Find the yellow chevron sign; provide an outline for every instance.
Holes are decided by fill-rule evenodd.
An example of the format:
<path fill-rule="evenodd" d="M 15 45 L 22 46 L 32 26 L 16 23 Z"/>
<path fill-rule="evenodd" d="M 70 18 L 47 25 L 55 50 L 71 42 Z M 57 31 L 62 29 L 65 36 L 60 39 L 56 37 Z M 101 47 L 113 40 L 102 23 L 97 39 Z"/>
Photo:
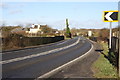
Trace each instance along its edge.
<path fill-rule="evenodd" d="M 104 11 L 103 16 L 103 21 L 106 22 L 118 22 L 118 12 L 120 11 Z"/>

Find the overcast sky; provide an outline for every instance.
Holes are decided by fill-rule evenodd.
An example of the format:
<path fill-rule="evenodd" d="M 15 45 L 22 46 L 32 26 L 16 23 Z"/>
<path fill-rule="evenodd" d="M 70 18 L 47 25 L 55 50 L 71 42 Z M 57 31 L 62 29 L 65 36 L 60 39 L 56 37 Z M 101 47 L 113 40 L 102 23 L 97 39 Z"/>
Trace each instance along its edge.
<path fill-rule="evenodd" d="M 33 24 L 46 24 L 53 28 L 58 29 L 64 29 L 65 27 L 65 19 L 68 18 L 70 26 L 70 28 L 94 28 L 98 29 L 103 28 L 109 28 L 109 22 L 104 22 L 102 21 L 102 17 L 103 11 L 116 10 L 118 10 L 118 2 L 5 2 L 1 4 L 0 3 L 2 13 L 0 13 L 0 15 L 2 15 L 0 19 L 1 19 L 0 21 L 5 23 L 7 25 L 17 25 L 21 24 L 25 26 L 25 25 L 30 23 Z M 115 27 L 118 25 L 117 22 L 114 22 L 112 26 Z"/>

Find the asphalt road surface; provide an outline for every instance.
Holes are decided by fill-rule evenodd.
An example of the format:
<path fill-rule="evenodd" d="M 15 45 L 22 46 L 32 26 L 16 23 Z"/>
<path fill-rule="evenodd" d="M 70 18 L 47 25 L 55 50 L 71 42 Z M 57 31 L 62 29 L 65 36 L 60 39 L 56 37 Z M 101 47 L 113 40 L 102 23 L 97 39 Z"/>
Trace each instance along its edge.
<path fill-rule="evenodd" d="M 83 58 L 75 62 L 71 65 L 66 67 L 63 69 L 62 69 L 55 74 L 50 77 L 51 78 L 76 78 L 74 79 L 78 78 L 78 80 L 96 80 L 98 79 L 94 77 L 94 73 L 95 75 L 93 68 L 93 64 L 99 57 L 101 53 L 99 52 L 101 51 L 95 51 L 98 50 L 102 50 L 102 46 L 99 44 L 95 42 L 92 42 L 92 43 L 94 47 L 93 48 L 89 53 L 90 54 L 88 54 Z"/>
<path fill-rule="evenodd" d="M 62 41 L 47 45 L 40 47 L 33 48 L 13 51 L 3 52 L 2 55 L 2 61 L 0 62 L 2 65 L 2 77 L 5 78 L 37 78 L 53 70 L 58 67 L 71 61 L 81 56 L 90 50 L 92 46 L 90 41 L 82 37 L 78 37 L 68 40 L 66 40 Z"/>

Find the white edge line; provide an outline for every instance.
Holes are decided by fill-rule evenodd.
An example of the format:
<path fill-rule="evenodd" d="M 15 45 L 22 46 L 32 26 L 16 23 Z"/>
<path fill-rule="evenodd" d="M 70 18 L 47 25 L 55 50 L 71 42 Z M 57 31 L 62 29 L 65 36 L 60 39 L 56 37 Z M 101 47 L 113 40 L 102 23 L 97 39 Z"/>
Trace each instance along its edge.
<path fill-rule="evenodd" d="M 65 67 L 77 61 L 79 61 L 79 59 L 84 58 L 87 54 L 88 56 L 88 53 L 92 51 L 93 47 L 93 44 L 90 43 L 92 46 L 90 50 L 81 56 L 67 63 L 63 64 L 63 65 L 56 68 L 40 76 L 36 79 L 34 80 L 37 80 L 41 78 L 48 78 L 54 74 L 61 70 Z"/>

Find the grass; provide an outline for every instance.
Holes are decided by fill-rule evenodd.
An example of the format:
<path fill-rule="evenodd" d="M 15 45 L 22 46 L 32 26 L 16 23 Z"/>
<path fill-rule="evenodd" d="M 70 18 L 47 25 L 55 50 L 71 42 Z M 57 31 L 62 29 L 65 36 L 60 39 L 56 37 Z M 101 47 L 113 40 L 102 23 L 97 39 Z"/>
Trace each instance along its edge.
<path fill-rule="evenodd" d="M 65 40 L 72 39 L 70 38 L 69 38 L 65 37 Z"/>
<path fill-rule="evenodd" d="M 93 76 L 97 78 L 117 78 L 117 69 L 111 64 L 110 63 L 108 60 L 108 59 L 105 58 L 103 54 L 100 54 L 100 56 L 96 62 L 94 62 L 93 66 L 92 64 L 92 69 L 94 73 L 94 75 Z M 106 55 L 108 55 L 108 48 L 107 43 L 101 43 L 101 46 L 102 44 L 104 51 L 102 52 Z"/>

